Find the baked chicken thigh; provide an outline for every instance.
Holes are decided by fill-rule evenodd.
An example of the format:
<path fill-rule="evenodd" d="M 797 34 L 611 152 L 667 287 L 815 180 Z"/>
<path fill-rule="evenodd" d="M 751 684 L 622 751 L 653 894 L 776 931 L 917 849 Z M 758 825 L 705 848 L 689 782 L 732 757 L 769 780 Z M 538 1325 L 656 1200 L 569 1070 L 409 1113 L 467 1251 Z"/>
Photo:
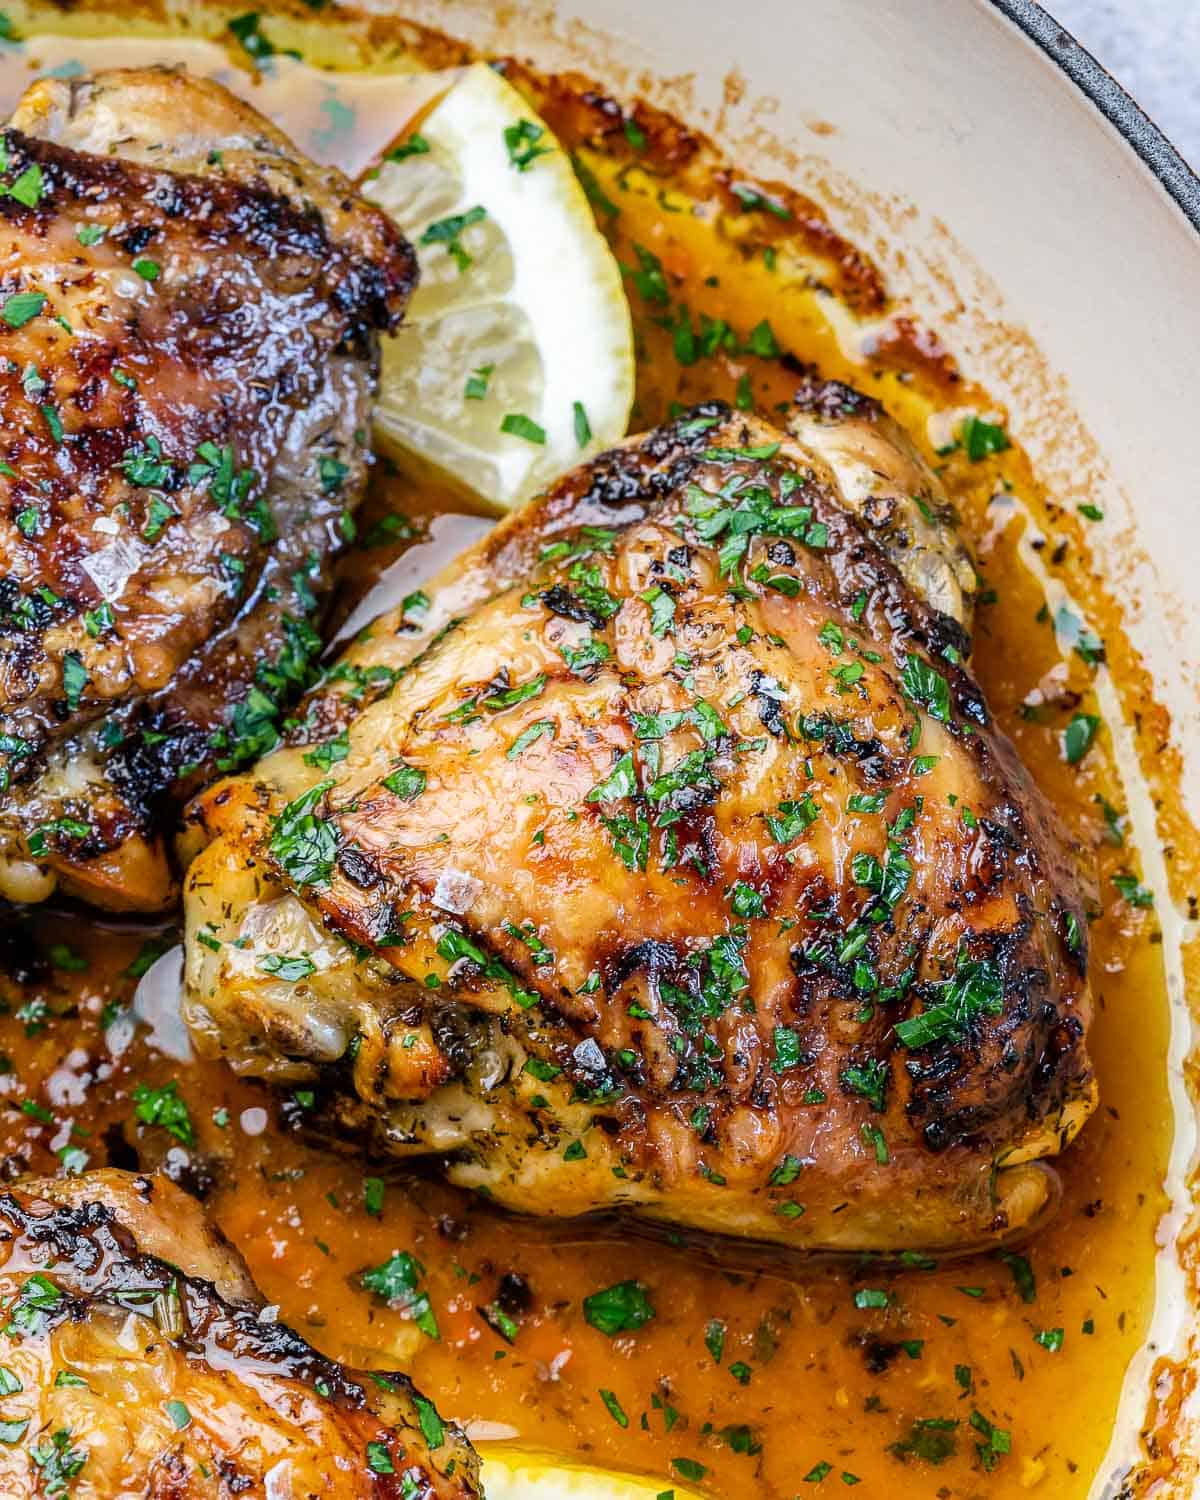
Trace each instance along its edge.
<path fill-rule="evenodd" d="M 321 642 L 313 627 L 329 585 L 329 569 L 363 485 L 378 330 L 397 324 L 416 273 L 411 250 L 385 217 L 359 199 L 339 173 L 308 163 L 270 123 L 218 85 L 157 68 L 35 83 L 0 138 L 0 643 L 0 898 L 39 901 L 57 886 L 113 909 L 159 910 L 175 896 L 161 834 L 203 773 L 231 768 L 271 748 L 283 704 L 300 689 Z"/>
<path fill-rule="evenodd" d="M 6 1323 L 0 1335 L 0 1490 L 8 1500 L 68 1495 L 81 1500 L 137 1495 L 187 1500 L 288 1496 L 293 1500 L 468 1500 L 479 1495 L 477 1461 L 465 1438 L 402 1375 L 353 1372 L 324 1358 L 267 1313 L 237 1254 L 212 1231 L 195 1201 L 166 1181 L 105 1170 L 73 1180 L 29 1183 L 0 1192 L 0 1294 Z"/>
<path fill-rule="evenodd" d="M 713 404 L 584 465 L 497 529 L 418 598 L 371 627 L 306 702 L 301 743 L 210 789 L 189 811 L 197 857 L 185 879 L 188 933 L 186 1014 L 199 1043 L 247 1074 L 321 1083 L 338 1131 L 367 1130 L 378 1149 L 441 1155 L 450 1177 L 517 1209 L 561 1215 L 620 1205 L 650 1218 L 826 1250 L 951 1249 L 998 1241 L 1032 1225 L 1054 1200 L 1054 1176 L 1040 1162 L 1068 1143 L 1093 1106 L 1085 913 L 1079 878 L 1053 814 L 1020 766 L 965 665 L 970 588 L 958 548 L 915 537 L 900 513 L 913 491 L 882 506 L 866 475 L 887 434 L 837 435 L 838 411 L 807 400 L 800 439 Z"/>

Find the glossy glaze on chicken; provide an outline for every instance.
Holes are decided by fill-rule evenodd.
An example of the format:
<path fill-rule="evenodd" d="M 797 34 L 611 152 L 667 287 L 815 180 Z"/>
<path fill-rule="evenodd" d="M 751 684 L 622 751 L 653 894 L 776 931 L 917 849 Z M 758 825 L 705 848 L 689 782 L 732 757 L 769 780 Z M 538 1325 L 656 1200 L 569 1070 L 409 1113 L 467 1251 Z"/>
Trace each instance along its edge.
<path fill-rule="evenodd" d="M 71 1495 L 77 1500 L 139 1495 L 174 1500 L 224 1500 L 234 1496 L 386 1500 L 466 1500 L 479 1495 L 477 1462 L 463 1435 L 399 1373 L 351 1371 L 321 1356 L 265 1308 L 238 1255 L 208 1225 L 197 1203 L 167 1181 L 105 1171 L 66 1181 L 33 1181 L 0 1193 L 0 1483 L 5 1500 Z"/>
<path fill-rule="evenodd" d="M 968 596 L 955 543 L 915 568 L 916 533 L 888 503 L 871 541 L 870 494 L 821 456 L 811 390 L 802 393 L 801 440 L 719 406 L 704 407 L 577 470 L 488 538 L 434 588 L 423 628 L 401 615 L 380 619 L 306 704 L 304 744 L 207 793 L 191 816 L 209 844 L 188 872 L 188 1016 L 199 1039 L 247 1073 L 327 1081 L 335 1111 L 393 1151 L 445 1154 L 451 1177 L 521 1209 L 556 1215 L 621 1204 L 660 1219 L 821 1249 L 947 1249 L 994 1241 L 1034 1222 L 1054 1194 L 1041 1160 L 1066 1144 L 1092 1108 L 1086 919 L 1078 875 L 1061 829 L 1000 732 L 966 666 Z"/>
<path fill-rule="evenodd" d="M 16 902 L 43 899 L 57 885 L 112 909 L 160 910 L 176 895 L 162 841 L 186 790 L 271 748 L 284 704 L 301 688 L 315 653 L 331 558 L 352 532 L 350 515 L 362 492 L 378 330 L 397 324 L 416 273 L 411 252 L 393 225 L 358 199 L 338 172 L 313 166 L 256 112 L 217 85 L 159 69 L 36 83 L 21 101 L 0 148 L 0 401 L 6 416 L 0 459 L 0 895 Z"/>

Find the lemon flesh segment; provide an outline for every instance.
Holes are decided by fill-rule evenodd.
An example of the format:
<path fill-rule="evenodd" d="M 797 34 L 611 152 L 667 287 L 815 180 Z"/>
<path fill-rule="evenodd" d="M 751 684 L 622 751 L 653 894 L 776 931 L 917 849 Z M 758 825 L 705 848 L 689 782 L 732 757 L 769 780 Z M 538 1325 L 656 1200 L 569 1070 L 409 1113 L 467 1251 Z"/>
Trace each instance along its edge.
<path fill-rule="evenodd" d="M 514 88 L 483 63 L 465 68 L 419 125 L 419 137 L 429 148 L 380 165 L 378 175 L 364 180 L 363 192 L 393 218 L 416 248 L 421 275 L 403 326 L 383 347 L 376 434 L 395 457 L 435 471 L 501 509 L 512 507 L 582 460 L 615 443 L 625 432 L 634 391 L 633 331 L 617 262 L 597 227 L 566 152 Z M 510 414 L 527 420 L 519 427 L 544 432 L 544 443 L 501 429 Z M 522 169 L 512 157 L 530 156 Z"/>
<path fill-rule="evenodd" d="M 701 1500 L 697 1493 L 671 1480 L 655 1480 L 604 1472 L 591 1468 L 572 1468 L 553 1458 L 507 1451 L 503 1448 L 479 1445 L 483 1459 L 482 1476 L 487 1500 L 654 1500 L 665 1492 L 673 1493 L 674 1500 Z"/>

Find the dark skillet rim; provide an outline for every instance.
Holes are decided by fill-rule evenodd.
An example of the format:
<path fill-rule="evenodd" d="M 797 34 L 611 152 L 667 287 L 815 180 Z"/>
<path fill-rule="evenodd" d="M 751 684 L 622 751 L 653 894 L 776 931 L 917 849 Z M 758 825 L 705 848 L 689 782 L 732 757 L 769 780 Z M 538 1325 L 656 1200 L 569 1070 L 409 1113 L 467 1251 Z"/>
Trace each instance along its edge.
<path fill-rule="evenodd" d="M 1033 0 L 988 0 L 992 7 L 1018 26 L 1073 82 L 1119 132 L 1161 184 L 1195 229 L 1200 230 L 1200 178 L 1187 164 L 1174 146 L 1124 89 L 1061 24 Z"/>

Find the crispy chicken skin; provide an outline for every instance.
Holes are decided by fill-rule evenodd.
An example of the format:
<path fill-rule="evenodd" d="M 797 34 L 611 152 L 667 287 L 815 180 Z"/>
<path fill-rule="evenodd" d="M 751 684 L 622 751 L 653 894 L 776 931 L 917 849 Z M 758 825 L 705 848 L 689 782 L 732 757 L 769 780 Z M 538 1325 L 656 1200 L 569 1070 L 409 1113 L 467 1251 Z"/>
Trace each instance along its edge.
<path fill-rule="evenodd" d="M 459 1500 L 479 1495 L 476 1458 L 459 1429 L 440 1421 L 404 1375 L 354 1372 L 325 1359 L 288 1328 L 262 1316 L 262 1303 L 237 1254 L 215 1234 L 195 1201 L 166 1181 L 104 1170 L 69 1181 L 28 1182 L 0 1193 L 0 1300 L 3 1304 L 0 1490 L 8 1500 L 71 1494 L 74 1500 L 135 1496 L 166 1500 L 369 1497 L 380 1500 Z M 433 1449 L 425 1432 L 442 1437 Z"/>
<path fill-rule="evenodd" d="M 832 471 L 842 499 L 887 554 L 911 588 L 935 611 L 950 617 L 969 630 L 972 620 L 976 583 L 974 564 L 954 529 L 954 514 L 941 483 L 919 456 L 904 430 L 874 399 L 841 382 L 824 380 L 810 367 L 796 393 L 786 426 L 790 434 L 824 461 Z"/>
<path fill-rule="evenodd" d="M 364 438 L 376 369 L 376 331 L 396 326 L 415 278 L 415 259 L 398 232 L 337 173 L 308 163 L 276 129 L 219 85 L 158 68 L 35 83 L 2 135 L 0 225 L 0 666 L 0 897 L 41 900 L 56 886 L 113 909 L 159 910 L 177 894 L 164 855 L 163 827 L 203 774 L 229 768 L 271 747 L 278 713 L 320 646 L 315 632 L 334 556 L 365 481 Z"/>
<path fill-rule="evenodd" d="M 1065 1146 L 1093 1107 L 1085 903 L 1066 839 L 966 671 L 963 623 L 928 604 L 860 525 L 857 506 L 816 450 L 760 422 L 711 405 L 584 465 L 503 525 L 432 586 L 423 624 L 399 614 L 380 619 L 307 703 L 307 746 L 279 750 L 248 775 L 215 786 L 190 809 L 194 845 L 211 840 L 187 872 L 187 1016 L 199 1043 L 249 1074 L 324 1081 L 338 1128 L 366 1128 L 384 1150 L 444 1154 L 449 1176 L 517 1209 L 563 1215 L 622 1204 L 652 1218 L 820 1249 L 954 1249 L 996 1241 L 1030 1226 L 1055 1200 L 1055 1178 L 1038 1160 Z"/>

